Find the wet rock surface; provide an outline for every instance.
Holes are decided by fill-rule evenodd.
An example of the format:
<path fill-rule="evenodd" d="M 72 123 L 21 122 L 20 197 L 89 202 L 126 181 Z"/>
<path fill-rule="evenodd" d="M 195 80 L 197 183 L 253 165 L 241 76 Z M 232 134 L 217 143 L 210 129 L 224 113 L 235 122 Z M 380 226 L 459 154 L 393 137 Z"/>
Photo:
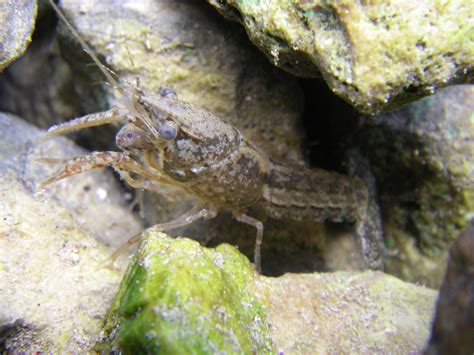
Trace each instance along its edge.
<path fill-rule="evenodd" d="M 307 77 L 322 76 L 333 91 L 360 111 L 367 113 L 374 113 L 398 108 L 404 104 L 426 95 L 432 95 L 437 88 L 458 82 L 469 82 L 472 78 L 470 73 L 474 64 L 474 44 L 472 36 L 474 6 L 471 1 L 454 1 L 442 4 L 429 1 L 415 2 L 407 0 L 394 3 L 381 2 L 369 3 L 349 1 L 275 1 L 257 2 L 238 0 L 215 1 L 209 0 L 224 16 L 240 22 L 245 28 L 251 40 L 265 53 L 272 63 L 298 76 Z"/>
<path fill-rule="evenodd" d="M 35 157 L 77 154 L 84 151 L 63 139 L 38 144 L 39 130 L 11 115 L 0 114 L 0 308 L 1 350 L 9 352 L 83 352 L 94 343 L 103 317 L 116 290 L 125 265 L 125 259 L 118 260 L 115 270 L 107 268 L 100 264 L 109 257 L 114 249 L 106 246 L 119 244 L 127 237 L 141 230 L 140 223 L 128 211 L 112 175 L 104 172 L 97 172 L 60 183 L 47 189 L 41 194 L 36 193 L 38 184 L 55 171 L 56 167 L 34 161 Z"/>
<path fill-rule="evenodd" d="M 331 351 L 338 352 L 419 352 L 429 335 L 430 322 L 436 295 L 435 291 L 403 282 L 393 277 L 378 272 L 311 274 L 290 274 L 277 278 L 269 278 L 256 274 L 250 264 L 234 247 L 224 244 L 215 249 L 201 248 L 198 243 L 185 239 L 173 239 L 161 234 L 149 233 L 141 244 L 134 260 L 128 270 L 108 318 L 100 349 L 134 352 L 169 351 L 173 349 L 185 349 L 191 352 L 222 351 L 226 352 L 275 351 L 286 353 L 317 352 Z"/>
<path fill-rule="evenodd" d="M 69 64 L 65 59 L 57 39 L 57 30 L 58 20 L 56 14 L 46 1 L 40 1 L 33 40 L 24 55 L 7 67 L 0 75 L 0 111 L 12 113 L 40 128 L 46 129 L 55 124 L 71 118 L 106 109 L 107 105 L 101 85 L 104 81 L 103 77 L 92 69 L 93 77 L 87 77 L 83 70 L 75 76 Z M 93 138 L 88 132 L 78 132 L 71 135 L 75 141 L 92 149 L 103 149 L 110 146 L 114 136 L 115 130 L 109 126 L 94 130 Z M 83 67 L 89 67 L 89 61 Z M 89 86 L 85 90 L 84 85 Z"/>
<path fill-rule="evenodd" d="M 461 234 L 450 250 L 447 271 L 438 298 L 432 334 L 427 348 L 424 354 L 440 354 L 454 352 L 457 354 L 472 354 L 474 350 L 474 255 L 474 226 L 472 226 Z"/>
<path fill-rule="evenodd" d="M 460 231 L 468 226 L 474 210 L 474 127 L 472 123 L 472 117 L 474 110 L 474 86 L 452 86 L 441 90 L 438 94 L 411 104 L 398 111 L 369 118 L 372 124 L 359 131 L 355 139 L 355 143 L 370 160 L 377 183 L 380 201 L 384 214 L 385 237 L 386 243 L 393 251 L 398 251 L 387 259 L 386 265 L 389 272 L 411 281 L 420 281 L 433 287 L 438 287 L 443 276 L 447 250 Z"/>
<path fill-rule="evenodd" d="M 12 62 L 23 54 L 30 42 L 34 26 L 37 9 L 37 1 L 33 0 L 5 0 L 0 3 L 0 23 L 2 24 L 0 30 L 0 72 Z"/>
<path fill-rule="evenodd" d="M 273 345 L 268 333 L 268 326 L 261 302 L 248 287 L 252 277 L 253 272 L 247 259 L 234 248 L 224 244 L 214 250 L 200 247 L 197 242 L 184 238 L 173 239 L 163 234 L 148 233 L 141 244 L 133 262 L 127 272 L 107 319 L 103 337 L 99 348 L 101 352 L 122 351 L 129 353 L 168 353 L 173 351 L 195 353 L 233 352 L 237 353 L 267 352 L 272 350 Z"/>

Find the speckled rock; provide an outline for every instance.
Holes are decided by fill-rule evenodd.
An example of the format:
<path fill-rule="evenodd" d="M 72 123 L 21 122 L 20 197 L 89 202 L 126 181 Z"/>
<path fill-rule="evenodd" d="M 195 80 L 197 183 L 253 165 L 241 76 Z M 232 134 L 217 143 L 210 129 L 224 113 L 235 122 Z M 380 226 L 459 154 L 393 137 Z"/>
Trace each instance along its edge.
<path fill-rule="evenodd" d="M 420 352 L 428 338 L 436 291 L 405 283 L 393 277 L 378 272 L 311 274 L 290 274 L 277 278 L 263 277 L 254 272 L 250 264 L 235 248 L 224 244 L 215 249 L 208 249 L 189 239 L 172 239 L 163 234 L 149 233 L 140 246 L 134 262 L 130 265 L 108 318 L 99 350 L 107 351 L 120 349 L 125 352 L 143 352 L 166 353 L 173 352 L 228 353 L 277 351 L 281 353 L 309 353 L 334 352 L 379 353 L 390 352 L 405 353 Z"/>
<path fill-rule="evenodd" d="M 1 0 L 0 5 L 0 72 L 13 61 L 23 54 L 30 42 L 35 23 L 35 19 L 37 10 L 37 0 Z"/>
<path fill-rule="evenodd" d="M 279 351 L 286 353 L 414 353 L 420 352 L 429 337 L 431 321 L 437 292 L 433 290 L 403 282 L 395 277 L 378 272 L 349 273 L 343 272 L 322 274 L 288 274 L 279 278 L 262 278 L 256 281 L 258 294 L 266 298 L 265 304 L 273 338 Z"/>
<path fill-rule="evenodd" d="M 438 94 L 407 106 L 401 110 L 369 118 L 372 124 L 359 132 L 355 143 L 370 158 L 373 170 L 377 180 L 384 217 L 386 243 L 391 250 L 387 259 L 387 270 L 404 279 L 438 287 L 443 277 L 448 248 L 460 232 L 469 225 L 474 213 L 474 86 L 451 86 L 441 90 Z"/>
<path fill-rule="evenodd" d="M 474 60 L 473 18 L 474 8 L 473 1 L 459 0 L 447 2 L 419 1 L 415 2 L 408 0 L 393 2 L 356 2 L 351 0 L 325 1 L 320 0 L 304 1 L 270 1 L 260 2 L 240 0 L 208 0 L 224 15 L 242 23 L 251 39 L 267 56 L 276 65 L 298 76 L 311 77 L 322 75 L 331 89 L 338 95 L 362 112 L 371 113 L 393 109 L 422 96 L 433 94 L 438 88 L 452 83 L 467 82 L 471 79 Z"/>
<path fill-rule="evenodd" d="M 0 114 L 0 319 L 1 339 L 0 350 L 8 352 L 85 352 L 95 340 L 102 319 L 116 290 L 125 267 L 125 257 L 118 261 L 114 270 L 100 264 L 107 259 L 118 244 L 141 230 L 141 225 L 128 211 L 120 191 L 111 174 L 97 171 L 67 180 L 50 187 L 40 194 L 36 189 L 40 181 L 53 174 L 57 168 L 34 160 L 39 157 L 61 157 L 84 152 L 64 139 L 41 143 L 37 141 L 39 130 L 10 115 Z"/>

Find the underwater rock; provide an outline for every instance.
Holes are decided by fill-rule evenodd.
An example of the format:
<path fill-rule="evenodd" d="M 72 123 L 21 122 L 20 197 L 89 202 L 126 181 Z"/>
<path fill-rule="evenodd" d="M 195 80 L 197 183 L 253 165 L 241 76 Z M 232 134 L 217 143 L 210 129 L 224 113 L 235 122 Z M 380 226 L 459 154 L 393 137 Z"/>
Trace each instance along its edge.
<path fill-rule="evenodd" d="M 253 294 L 251 285 L 253 272 L 247 259 L 233 247 L 223 244 L 214 250 L 201 247 L 196 241 L 184 238 L 173 239 L 163 234 L 146 233 L 136 255 L 127 272 L 107 320 L 100 352 L 108 352 L 118 350 L 128 353 L 254 353 L 271 351 L 273 346 L 270 338 L 264 310 L 258 298 Z"/>
<path fill-rule="evenodd" d="M 425 354 L 444 354 L 448 353 L 463 354 L 470 354 L 474 353 L 474 244 L 474 225 L 461 234 L 450 250 L 446 275 L 441 288 L 437 303 L 437 308 L 431 338 Z"/>
<path fill-rule="evenodd" d="M 37 0 L 3 0 L 0 4 L 0 72 L 12 62 L 23 54 L 30 42 L 35 23 L 35 19 L 37 10 Z"/>
<path fill-rule="evenodd" d="M 173 239 L 163 234 L 149 232 L 142 241 L 134 260 L 130 266 L 108 316 L 99 347 L 99 351 L 121 350 L 128 353 L 145 352 L 151 353 L 190 352 L 204 353 L 211 352 L 240 353 L 274 351 L 281 353 L 303 352 L 316 353 L 328 351 L 334 352 L 381 353 L 388 352 L 411 353 L 420 351 L 428 338 L 436 291 L 409 284 L 379 272 L 310 274 L 287 274 L 276 279 L 258 275 L 247 260 L 234 247 L 224 244 L 214 249 L 202 248 L 197 242 L 183 238 Z"/>
<path fill-rule="evenodd" d="M 313 0 L 307 1 L 270 1 L 260 2 L 237 0 L 207 0 L 225 16 L 241 23 L 245 28 L 252 42 L 262 50 L 273 64 L 295 75 L 303 77 L 323 77 L 333 92 L 363 113 L 374 113 L 396 109 L 406 103 L 434 93 L 438 88 L 454 83 L 470 82 L 474 65 L 474 44 L 472 37 L 474 5 L 472 1 L 461 0 L 439 3 L 430 1 L 360 2 L 350 0 L 332 1 Z"/>
<path fill-rule="evenodd" d="M 0 75 L 0 112 L 8 112 L 16 115 L 40 128 L 46 129 L 53 125 L 72 117 L 79 116 L 104 109 L 105 105 L 100 106 L 97 97 L 101 97 L 97 85 L 89 91 L 90 96 L 97 95 L 93 98 L 78 95 L 79 90 L 77 80 L 73 77 L 68 64 L 62 56 L 55 34 L 57 22 L 54 11 L 47 1 L 40 1 L 36 19 L 34 39 L 23 55 L 5 69 Z M 90 148 L 94 148 L 99 146 L 98 142 L 113 138 L 112 134 L 107 135 L 101 132 L 95 136 Z M 74 136 L 77 142 L 77 136 L 82 137 L 79 133 Z"/>
<path fill-rule="evenodd" d="M 472 120 L 474 109 L 474 86 L 463 85 L 441 89 L 436 95 L 411 104 L 400 110 L 368 118 L 371 123 L 357 133 L 354 143 L 370 160 L 377 182 L 384 217 L 385 239 L 390 255 L 386 261 L 387 271 L 406 280 L 423 283 L 432 287 L 438 287 L 443 277 L 448 248 L 460 232 L 468 226 L 474 210 L 474 127 Z"/>
<path fill-rule="evenodd" d="M 142 229 L 140 223 L 129 213 L 121 192 L 111 174 L 105 171 L 97 171 L 68 179 L 46 188 L 41 194 L 38 190 L 38 184 L 58 170 L 58 166 L 35 161 L 40 157 L 63 157 L 80 154 L 85 152 L 63 138 L 44 142 L 38 142 L 40 131 L 15 116 L 0 113 L 0 326 L 1 352 L 45 352 L 49 353 L 84 352 L 90 348 L 100 328 L 100 324 L 115 293 L 125 267 L 125 258 L 118 259 L 115 270 L 101 265 L 122 242 Z"/>

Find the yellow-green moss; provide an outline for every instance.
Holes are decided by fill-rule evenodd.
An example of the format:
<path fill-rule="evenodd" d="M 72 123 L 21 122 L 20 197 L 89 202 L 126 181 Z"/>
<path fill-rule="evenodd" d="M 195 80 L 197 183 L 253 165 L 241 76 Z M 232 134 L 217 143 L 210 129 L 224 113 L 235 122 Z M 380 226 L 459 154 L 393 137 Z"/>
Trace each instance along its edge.
<path fill-rule="evenodd" d="M 106 339 L 100 346 L 102 351 L 117 347 L 126 353 L 150 352 L 155 353 L 213 353 L 217 352 L 236 353 L 271 352 L 272 343 L 268 335 L 268 327 L 264 310 L 251 291 L 251 276 L 253 271 L 248 260 L 233 247 L 226 245 L 222 245 L 215 249 L 207 249 L 200 246 L 197 242 L 183 238 L 174 239 L 162 234 L 149 233 L 142 243 L 124 278 L 120 290 L 108 316 L 106 328 Z"/>
<path fill-rule="evenodd" d="M 321 0 L 295 1 L 265 1 L 235 0 L 217 1 L 209 0 L 212 4 L 231 17 L 240 21 L 245 27 L 251 39 L 269 58 L 274 64 L 296 75 L 304 77 L 316 77 L 321 74 L 334 92 L 360 110 L 369 113 L 396 108 L 418 97 L 433 93 L 437 88 L 464 77 L 467 82 L 474 52 L 473 24 L 469 16 L 474 10 L 473 1 L 461 0 L 445 2 L 422 1 L 415 6 L 411 0 L 393 2 L 373 1 L 362 4 L 352 0 L 329 1 Z"/>

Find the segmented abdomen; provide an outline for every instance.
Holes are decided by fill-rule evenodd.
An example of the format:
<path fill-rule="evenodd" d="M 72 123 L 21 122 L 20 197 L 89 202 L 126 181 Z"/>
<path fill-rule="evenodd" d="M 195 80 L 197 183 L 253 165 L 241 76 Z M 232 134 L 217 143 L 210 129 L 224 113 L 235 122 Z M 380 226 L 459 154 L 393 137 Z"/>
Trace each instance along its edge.
<path fill-rule="evenodd" d="M 363 218 L 367 207 L 368 195 L 367 189 L 363 181 L 355 177 L 351 177 L 319 169 L 313 169 L 297 166 L 285 166 L 272 163 L 265 186 L 261 205 L 270 216 L 279 219 L 286 218 L 296 220 L 311 220 L 315 222 L 322 222 L 326 220 L 337 222 L 354 222 Z"/>

